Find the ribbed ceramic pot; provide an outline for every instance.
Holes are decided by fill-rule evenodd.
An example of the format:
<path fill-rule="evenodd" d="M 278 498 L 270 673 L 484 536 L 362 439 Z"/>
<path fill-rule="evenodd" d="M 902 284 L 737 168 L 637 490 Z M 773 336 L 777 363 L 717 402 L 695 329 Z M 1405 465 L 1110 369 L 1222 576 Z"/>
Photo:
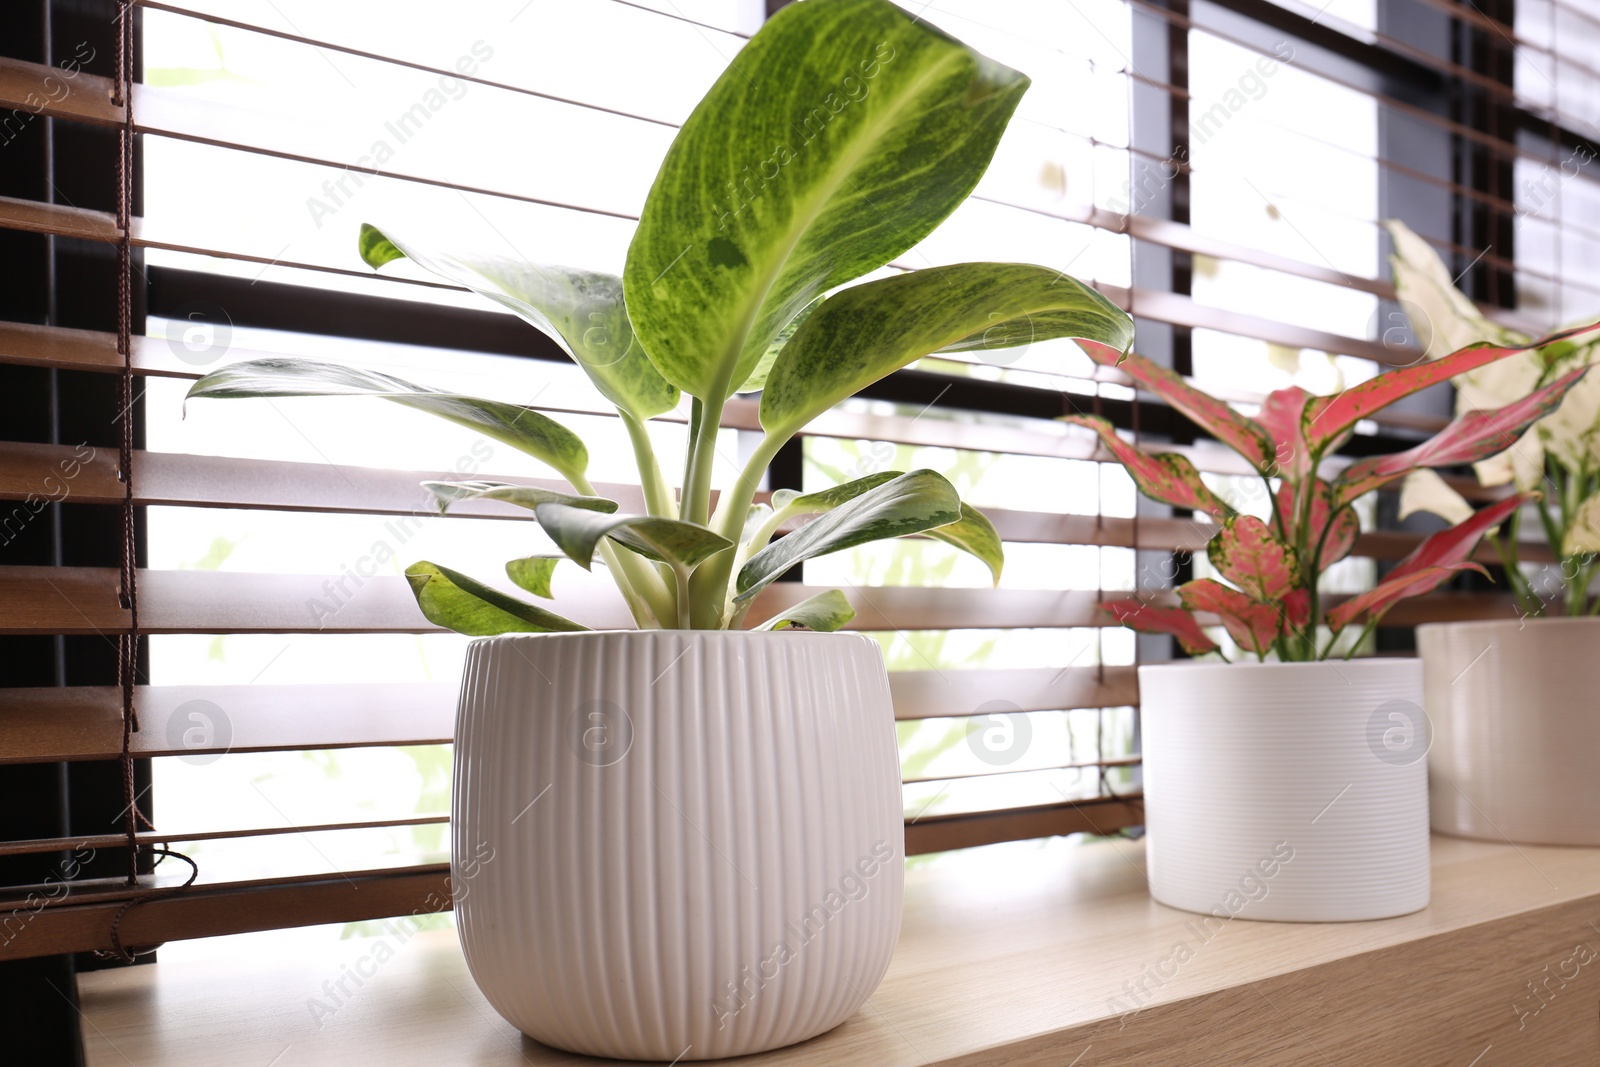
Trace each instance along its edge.
<path fill-rule="evenodd" d="M 855 1013 L 883 978 L 898 937 L 902 905 L 904 837 L 897 746 L 887 676 L 878 645 L 862 635 L 797 632 L 621 631 L 494 637 L 469 645 L 456 729 L 452 871 L 458 929 L 472 976 L 493 1007 L 524 1034 L 567 1051 L 625 1059 L 683 1061 L 743 1055 L 798 1042 L 833 1028 Z"/>
<path fill-rule="evenodd" d="M 1600 716 L 1592 673 L 1600 654 L 1600 618 L 1555 618 L 1430 624 L 1419 627 L 1416 640 L 1425 666 L 1425 708 L 1431 720 L 1434 740 L 1429 759 L 1433 827 L 1440 832 L 1474 838 L 1535 844 L 1600 846 Z"/>
<path fill-rule="evenodd" d="M 1153 897 L 1162 904 L 1211 916 L 1218 924 L 1236 918 L 1287 921 L 1338 921 L 1376 919 L 1413 912 L 1428 905 L 1430 890 L 1429 831 L 1421 664 L 1413 659 L 1361 659 L 1318 663 L 1191 663 L 1143 666 L 1139 669 L 1149 883 Z"/>

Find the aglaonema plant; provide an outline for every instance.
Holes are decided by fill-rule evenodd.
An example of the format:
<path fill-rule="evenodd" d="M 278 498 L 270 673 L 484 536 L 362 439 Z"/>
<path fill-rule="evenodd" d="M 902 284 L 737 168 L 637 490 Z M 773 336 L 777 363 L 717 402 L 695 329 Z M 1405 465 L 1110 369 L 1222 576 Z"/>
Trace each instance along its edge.
<path fill-rule="evenodd" d="M 1089 341 L 1080 342 L 1098 364 L 1117 367 L 1244 458 L 1258 474 L 1273 505 L 1268 520 L 1242 513 L 1206 485 L 1190 460 L 1179 453 L 1147 454 L 1122 439 L 1108 421 L 1092 416 L 1069 416 L 1066 420 L 1095 430 L 1146 497 L 1207 516 L 1217 529 L 1205 547 L 1208 560 L 1225 581 L 1207 577 L 1188 582 L 1177 588 L 1177 606 L 1130 597 L 1102 605 L 1117 622 L 1141 632 L 1171 634 L 1192 656 L 1221 651 L 1196 614 L 1215 615 L 1238 648 L 1263 660 L 1310 661 L 1326 659 L 1352 624 L 1364 624 L 1343 654 L 1351 655 L 1394 603 L 1431 591 L 1462 569 L 1484 570 L 1470 559 L 1482 537 L 1539 495 L 1533 491 L 1514 494 L 1427 538 L 1371 590 L 1329 607 L 1318 584 L 1322 574 L 1353 550 L 1361 527 L 1353 503 L 1363 495 L 1419 469 L 1478 462 L 1501 452 L 1531 425 L 1552 413 L 1589 368 L 1580 367 L 1493 411 L 1468 410 L 1432 438 L 1402 452 L 1362 458 L 1336 469 L 1330 459 L 1359 423 L 1406 396 L 1465 372 L 1598 331 L 1593 325 L 1520 346 L 1471 345 L 1438 360 L 1392 370 L 1335 395 L 1315 397 L 1297 386 L 1270 393 L 1253 419 L 1193 387 L 1179 375 L 1144 358 Z"/>
<path fill-rule="evenodd" d="M 881 0 L 808 0 L 782 9 L 741 50 L 678 132 L 648 194 L 620 276 L 414 243 L 404 226 L 361 227 L 359 253 L 374 270 L 402 258 L 510 309 L 559 344 L 611 404 L 636 458 L 645 511 L 631 515 L 593 489 L 584 441 L 557 421 L 526 406 L 444 392 L 376 372 L 302 359 L 256 359 L 227 366 L 196 382 L 189 398 L 373 395 L 456 422 L 540 459 L 564 479 L 571 493 L 509 483 L 426 482 L 442 510 L 463 500 L 490 499 L 529 509 L 567 560 L 606 563 L 638 627 L 713 629 L 742 626 L 757 594 L 805 559 L 888 537 L 922 534 L 948 542 L 982 560 L 998 580 L 1003 554 L 995 528 L 936 471 L 886 472 L 816 493 L 774 492 L 770 505 L 754 502 L 769 461 L 813 419 L 866 386 L 925 355 L 1058 338 L 1087 339 L 1120 353 L 1132 344 L 1130 319 L 1092 289 L 1052 268 L 1014 263 L 960 263 L 849 284 L 884 266 L 925 237 L 965 199 L 984 172 L 1029 80 Z M 583 629 L 577 622 L 425 560 L 406 570 L 424 616 L 438 624 L 472 635 Z M 731 396 L 760 391 L 761 437 L 733 483 L 712 503 L 715 438 Z M 645 424 L 678 409 L 688 396 L 684 473 L 675 487 L 666 476 Z M 835 590 L 772 616 L 764 626 L 833 630 L 854 616 L 846 599 Z M 507 564 L 508 578 L 535 596 L 548 597 L 556 556 L 530 556 Z M 786 523 L 810 515 L 810 521 L 785 537 L 774 537 Z"/>
<path fill-rule="evenodd" d="M 1525 574 L 1520 563 L 1519 516 L 1514 516 L 1501 536 L 1490 535 L 1522 615 L 1565 614 L 1571 616 L 1600 613 L 1600 598 L 1588 592 L 1600 566 L 1600 378 L 1600 374 L 1581 382 L 1559 408 L 1537 421 L 1518 446 L 1474 465 L 1481 485 L 1511 485 L 1522 491 L 1540 489 L 1542 497 L 1535 511 L 1543 534 L 1559 565 L 1554 572 Z M 1414 330 L 1430 357 L 1475 341 L 1530 346 L 1516 357 L 1460 376 L 1455 381 L 1458 413 L 1489 403 L 1522 398 L 1600 358 L 1600 341 L 1581 338 L 1534 346 L 1529 336 L 1488 319 L 1456 286 L 1452 275 L 1430 246 L 1402 223 L 1392 220 L 1385 223 L 1395 247 L 1391 260 L 1396 288 Z M 1427 510 L 1451 521 L 1471 508 L 1458 492 L 1430 472 L 1417 472 L 1407 478 L 1402 491 L 1402 515 Z"/>

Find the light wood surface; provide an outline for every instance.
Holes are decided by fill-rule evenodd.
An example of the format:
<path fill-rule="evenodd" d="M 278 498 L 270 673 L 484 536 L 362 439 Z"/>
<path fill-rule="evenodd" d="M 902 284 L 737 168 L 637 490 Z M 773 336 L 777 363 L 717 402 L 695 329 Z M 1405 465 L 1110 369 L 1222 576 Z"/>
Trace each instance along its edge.
<path fill-rule="evenodd" d="M 1382 922 L 1312 925 L 1228 921 L 1201 940 L 1194 916 L 1155 905 L 1144 892 L 1143 849 L 1138 843 L 1025 843 L 947 854 L 915 867 L 908 875 L 904 931 L 888 977 L 861 1012 L 838 1029 L 803 1045 L 738 1062 L 789 1067 L 1047 1064 L 1056 1067 L 1275 1065 L 1454 1065 L 1458 1067 L 1559 1067 L 1600 1062 L 1600 854 L 1600 850 L 1524 847 L 1437 838 L 1434 843 L 1434 903 L 1418 914 Z M 378 940 L 346 940 L 317 955 L 274 954 L 90 973 L 79 981 L 88 1061 L 92 1067 L 368 1064 L 574 1064 L 594 1062 L 538 1046 L 495 1016 L 471 982 L 451 931 L 386 939 L 392 953 L 335 1012 L 314 1018 L 310 1002 L 350 966 L 372 971 Z M 1135 1014 L 1125 987 L 1144 976 L 1149 997 Z"/>

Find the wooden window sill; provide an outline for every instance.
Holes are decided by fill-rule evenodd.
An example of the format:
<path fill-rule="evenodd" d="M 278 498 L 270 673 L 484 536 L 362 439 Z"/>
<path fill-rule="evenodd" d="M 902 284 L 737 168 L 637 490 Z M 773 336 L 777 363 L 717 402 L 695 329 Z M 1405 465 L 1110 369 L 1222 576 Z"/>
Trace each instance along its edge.
<path fill-rule="evenodd" d="M 841 1027 L 806 1044 L 738 1062 L 765 1065 L 1109 1065 L 1453 1064 L 1462 1067 L 1550 1066 L 1600 1063 L 1600 849 L 1520 847 L 1435 838 L 1433 904 L 1418 914 L 1381 922 L 1317 925 L 1231 921 L 1202 942 L 1192 915 L 1153 904 L 1144 889 L 1142 845 L 1128 842 L 998 846 L 948 855 L 908 874 L 904 931 L 887 978 L 862 1011 Z M 345 965 L 374 954 L 376 939 L 343 941 L 323 954 L 175 963 L 86 974 L 79 980 L 85 1042 L 90 1067 L 181 1067 L 205 1064 L 568 1064 L 596 1062 L 550 1050 L 524 1038 L 492 1012 L 469 978 L 453 931 L 417 933 L 401 945 L 337 1011 L 316 1021 L 308 1004 Z M 1129 990 L 1142 985 L 1149 994 L 1135 1014 Z"/>

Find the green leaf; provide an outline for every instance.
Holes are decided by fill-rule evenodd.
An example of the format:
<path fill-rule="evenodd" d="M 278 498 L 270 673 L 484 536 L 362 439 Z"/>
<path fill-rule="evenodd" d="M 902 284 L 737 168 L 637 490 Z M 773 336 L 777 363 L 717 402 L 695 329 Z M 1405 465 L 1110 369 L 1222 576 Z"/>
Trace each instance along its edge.
<path fill-rule="evenodd" d="M 544 503 L 535 508 L 540 523 L 567 556 L 587 569 L 591 567 L 593 553 L 601 538 L 607 537 L 650 559 L 691 570 L 708 557 L 733 546 L 732 542 L 703 526 L 685 521 L 644 515 L 608 514 L 557 503 Z"/>
<path fill-rule="evenodd" d="M 831 0 L 790 5 L 779 10 L 741 50 L 685 123 L 668 151 L 646 201 L 624 270 L 629 316 L 646 349 L 667 380 L 694 395 L 716 403 L 746 383 L 785 326 L 824 292 L 878 268 L 919 242 L 953 211 L 976 185 L 1029 81 L 883 0 Z"/>
<path fill-rule="evenodd" d="M 805 321 L 774 364 L 761 400 L 761 422 L 769 436 L 780 437 L 795 432 L 817 415 L 892 372 L 930 353 L 966 346 L 981 347 L 984 336 L 1002 336 L 1009 341 L 1071 338 L 1093 341 L 1122 351 L 1132 343 L 1132 319 L 1093 289 L 1056 270 L 1029 264 L 966 263 L 903 274 L 858 285 L 833 295 Z"/>
<path fill-rule="evenodd" d="M 796 627 L 822 632 L 832 632 L 838 630 L 854 618 L 856 613 L 843 593 L 838 590 L 827 590 L 778 613 L 754 629 L 764 631 L 773 631 Z"/>
<path fill-rule="evenodd" d="M 469 636 L 487 636 L 515 632 L 559 632 L 582 631 L 588 628 L 537 606 L 520 601 L 456 571 L 420 560 L 406 569 L 405 574 L 423 614 L 429 621 Z"/>
<path fill-rule="evenodd" d="M 236 363 L 204 376 L 191 387 L 185 398 L 238 398 L 340 396 L 375 396 L 447 419 L 540 459 L 572 481 L 582 478 L 589 459 L 582 441 L 565 427 L 532 408 L 443 392 L 381 373 L 305 359 L 265 358 Z"/>
<path fill-rule="evenodd" d="M 820 305 L 824 298 L 820 297 L 804 308 L 784 326 L 769 344 L 767 350 L 747 379 L 737 387 L 736 392 L 755 392 L 763 389 L 769 376 L 772 365 L 799 327 Z"/>
<path fill-rule="evenodd" d="M 680 392 L 662 377 L 634 335 L 624 303 L 622 279 L 611 274 L 553 265 L 541 265 L 478 252 L 456 253 L 422 248 L 366 223 L 361 226 L 359 246 L 363 259 L 375 269 L 398 258 L 408 258 L 425 269 L 508 308 L 559 344 L 585 371 L 599 391 L 616 406 L 641 421 L 675 408 Z"/>
<path fill-rule="evenodd" d="M 901 475 L 837 507 L 755 554 L 738 573 L 736 601 L 745 601 L 801 561 L 877 540 L 919 533 L 954 523 L 962 519 L 961 504 L 951 483 L 935 472 L 923 469 Z"/>
<path fill-rule="evenodd" d="M 961 517 L 957 522 L 927 531 L 927 535 L 952 545 L 975 556 L 987 566 L 995 584 L 999 583 L 1004 562 L 1002 542 L 992 523 L 978 510 L 963 502 L 960 506 Z"/>
<path fill-rule="evenodd" d="M 549 599 L 553 597 L 552 586 L 552 576 L 557 565 L 565 561 L 565 557 L 555 556 L 532 556 L 508 561 L 505 566 L 506 574 L 516 585 L 538 597 Z"/>
<path fill-rule="evenodd" d="M 778 490 L 773 493 L 772 503 L 775 510 L 786 511 L 791 515 L 800 515 L 826 512 L 857 497 L 863 493 L 902 476 L 904 471 L 882 471 L 827 489 L 807 494 L 802 494 L 792 490 Z"/>
<path fill-rule="evenodd" d="M 484 481 L 455 482 L 425 481 L 420 484 L 433 495 L 441 512 L 446 511 L 451 504 L 466 500 L 483 499 L 499 500 L 532 510 L 543 503 L 557 503 L 572 507 L 601 512 L 615 512 L 619 504 L 606 498 L 574 495 L 518 484 Z"/>

